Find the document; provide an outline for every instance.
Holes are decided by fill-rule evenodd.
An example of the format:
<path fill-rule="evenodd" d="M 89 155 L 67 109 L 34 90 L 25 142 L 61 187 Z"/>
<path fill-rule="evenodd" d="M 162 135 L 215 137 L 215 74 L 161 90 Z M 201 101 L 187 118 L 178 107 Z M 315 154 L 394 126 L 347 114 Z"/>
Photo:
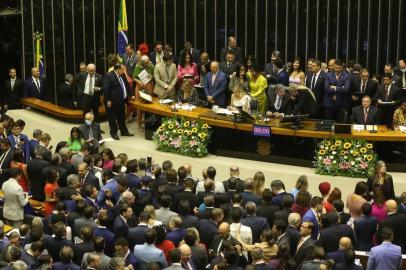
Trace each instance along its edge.
<path fill-rule="evenodd" d="M 152 80 L 150 79 L 152 79 L 150 74 L 148 74 L 148 72 L 144 69 L 138 76 L 143 83 L 146 84 Z"/>

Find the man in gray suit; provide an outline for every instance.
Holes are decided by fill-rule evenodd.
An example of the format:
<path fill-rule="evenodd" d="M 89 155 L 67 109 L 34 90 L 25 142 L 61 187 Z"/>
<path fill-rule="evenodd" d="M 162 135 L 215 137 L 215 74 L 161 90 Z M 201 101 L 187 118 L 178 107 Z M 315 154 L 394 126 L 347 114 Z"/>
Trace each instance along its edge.
<path fill-rule="evenodd" d="M 97 269 L 100 270 L 107 270 L 109 269 L 109 265 L 111 258 L 107 256 L 104 254 L 105 242 L 103 237 L 99 236 L 95 236 L 93 240 L 94 246 L 95 251 L 93 252 L 85 253 L 83 257 L 81 265 L 84 270 L 88 265 L 88 263 L 87 259 L 89 255 L 98 255 L 102 261 Z"/>
<path fill-rule="evenodd" d="M 87 143 L 91 145 L 93 149 L 93 153 L 98 153 L 99 143 L 100 140 L 102 140 L 101 130 L 100 128 L 100 124 L 96 122 L 94 122 L 94 116 L 91 112 L 85 114 L 85 123 L 80 125 L 79 128 L 83 136 Z"/>
<path fill-rule="evenodd" d="M 93 219 L 94 209 L 92 206 L 86 206 L 84 210 L 84 217 L 80 218 L 74 220 L 74 224 L 73 229 L 75 237 L 80 235 L 80 231 L 82 227 L 87 226 L 93 229 L 93 230 L 97 228 L 97 225 Z"/>
<path fill-rule="evenodd" d="M 158 97 L 162 99 L 169 98 L 174 100 L 176 96 L 176 89 L 175 89 L 177 81 L 177 71 L 176 66 L 173 62 L 171 55 L 165 53 L 163 57 L 163 61 L 155 66 L 154 73 L 154 77 L 156 82 L 154 92 Z"/>
<path fill-rule="evenodd" d="M 126 52 L 122 57 L 123 57 L 123 63 L 125 66 L 127 70 L 127 74 L 132 75 L 136 64 L 138 59 L 137 60 L 137 56 L 134 50 L 134 45 L 132 44 L 128 44 L 125 49 L 125 53 Z"/>
<path fill-rule="evenodd" d="M 169 257 L 171 262 L 172 262 L 171 266 L 163 269 L 165 270 L 179 270 L 186 269 L 181 266 L 181 253 L 180 249 L 176 248 L 174 249 L 172 249 L 169 253 Z"/>
<path fill-rule="evenodd" d="M 3 184 L 2 189 L 4 193 L 4 202 L 3 215 L 7 224 L 16 228 L 23 224 L 24 214 L 24 206 L 28 203 L 30 196 L 26 193 L 24 193 L 22 188 L 18 182 L 21 178 L 22 172 L 20 169 L 13 169 L 15 168 L 9 170 L 10 179 Z"/>

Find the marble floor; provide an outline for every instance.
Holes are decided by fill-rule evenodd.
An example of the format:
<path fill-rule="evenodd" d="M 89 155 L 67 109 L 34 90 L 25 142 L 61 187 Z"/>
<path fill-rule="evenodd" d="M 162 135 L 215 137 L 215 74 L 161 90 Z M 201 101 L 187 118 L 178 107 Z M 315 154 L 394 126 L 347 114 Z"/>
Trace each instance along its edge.
<path fill-rule="evenodd" d="M 127 153 L 130 159 L 151 156 L 153 157 L 153 161 L 160 164 L 165 160 L 172 160 L 176 168 L 186 163 L 192 164 L 193 176 L 201 178 L 201 171 L 211 165 L 217 169 L 217 180 L 226 180 L 229 176 L 229 167 L 233 165 L 239 166 L 242 179 L 252 177 L 257 171 L 261 171 L 265 174 L 267 187 L 273 179 L 278 179 L 283 180 L 288 191 L 293 187 L 297 178 L 303 174 L 307 174 L 310 184 L 309 191 L 313 194 L 319 194 L 318 189 L 318 183 L 325 181 L 329 181 L 332 185 L 341 189 L 344 202 L 348 193 L 353 192 L 356 183 L 359 179 L 354 178 L 323 176 L 315 174 L 313 168 L 308 168 L 248 160 L 211 155 L 204 158 L 194 158 L 168 153 L 156 151 L 154 142 L 144 139 L 144 134 L 139 132 L 134 123 L 127 124 L 129 131 L 135 133 L 135 137 L 121 137 L 119 141 L 106 142 L 105 147 L 111 148 L 116 156 L 123 152 Z M 22 118 L 26 123 L 24 133 L 31 137 L 33 130 L 38 128 L 50 134 L 52 138 L 51 144 L 55 145 L 60 141 L 65 140 L 69 135 L 70 130 L 75 124 L 69 123 L 47 116 L 40 112 L 32 110 L 14 110 L 7 113 L 16 120 Z M 406 173 L 392 173 L 395 184 L 395 191 L 397 195 L 406 190 Z M 109 137 L 109 130 L 107 122 L 102 122 L 101 127 L 106 133 L 103 138 Z"/>

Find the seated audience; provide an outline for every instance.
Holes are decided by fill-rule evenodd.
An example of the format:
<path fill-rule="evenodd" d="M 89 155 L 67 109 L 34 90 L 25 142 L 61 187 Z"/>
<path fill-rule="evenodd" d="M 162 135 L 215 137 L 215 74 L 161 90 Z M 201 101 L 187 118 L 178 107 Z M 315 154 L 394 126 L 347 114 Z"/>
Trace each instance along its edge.
<path fill-rule="evenodd" d="M 236 111 L 237 113 L 239 108 L 240 109 L 244 111 L 249 113 L 250 112 L 251 98 L 243 89 L 241 85 L 237 84 L 232 90 L 231 100 L 231 104 L 229 110 Z"/>

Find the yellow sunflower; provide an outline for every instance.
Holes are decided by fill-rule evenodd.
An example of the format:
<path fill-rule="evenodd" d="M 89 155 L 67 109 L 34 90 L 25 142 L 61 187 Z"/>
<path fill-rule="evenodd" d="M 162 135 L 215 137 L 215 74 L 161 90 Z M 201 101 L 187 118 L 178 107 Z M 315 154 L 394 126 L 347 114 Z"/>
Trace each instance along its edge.
<path fill-rule="evenodd" d="M 330 141 L 326 141 L 325 144 L 326 146 L 330 146 L 331 144 L 331 142 Z"/>
<path fill-rule="evenodd" d="M 345 155 L 345 151 L 343 149 L 340 153 L 340 155 L 344 156 Z"/>
<path fill-rule="evenodd" d="M 174 128 L 173 124 L 169 124 L 168 127 L 169 129 L 173 129 Z"/>
<path fill-rule="evenodd" d="M 365 158 L 369 161 L 371 161 L 373 157 L 371 156 L 373 155 L 367 155 L 367 158 Z"/>
<path fill-rule="evenodd" d="M 179 134 L 183 134 L 183 129 L 178 129 L 177 132 Z"/>
<path fill-rule="evenodd" d="M 320 155 L 324 155 L 325 154 L 325 150 L 320 150 L 319 153 Z"/>
<path fill-rule="evenodd" d="M 193 132 L 191 131 L 187 131 L 187 133 L 190 137 L 191 136 Z"/>
<path fill-rule="evenodd" d="M 334 145 L 333 145 L 329 148 L 333 151 L 336 150 L 336 146 Z"/>
<path fill-rule="evenodd" d="M 360 149 L 361 154 L 362 153 L 366 153 L 367 151 L 368 150 L 364 147 Z"/>
<path fill-rule="evenodd" d="M 163 131 L 164 129 L 161 125 L 158 129 L 159 132 Z"/>
<path fill-rule="evenodd" d="M 189 127 L 190 123 L 191 122 L 187 121 L 186 122 L 185 121 L 183 125 L 185 126 L 183 127 Z"/>
<path fill-rule="evenodd" d="M 196 133 L 197 132 L 197 128 L 193 127 L 195 128 L 192 128 L 191 132 L 194 133 Z"/>
<path fill-rule="evenodd" d="M 204 123 L 206 124 L 203 124 L 202 128 L 208 129 L 207 128 L 209 127 L 208 124 Z"/>
<path fill-rule="evenodd" d="M 368 149 L 372 149 L 373 145 L 370 143 L 368 143 L 367 146 Z"/>
<path fill-rule="evenodd" d="M 202 139 L 203 139 L 208 135 L 205 133 L 199 133 L 198 136 Z"/>
<path fill-rule="evenodd" d="M 340 142 L 339 140 L 335 142 L 335 146 L 337 147 L 341 145 L 341 140 Z"/>
<path fill-rule="evenodd" d="M 357 151 L 355 151 L 352 153 L 354 157 L 358 156 L 359 152 Z"/>
<path fill-rule="evenodd" d="M 348 149 L 353 145 L 351 143 L 347 142 L 348 143 L 344 143 L 344 149 Z"/>

